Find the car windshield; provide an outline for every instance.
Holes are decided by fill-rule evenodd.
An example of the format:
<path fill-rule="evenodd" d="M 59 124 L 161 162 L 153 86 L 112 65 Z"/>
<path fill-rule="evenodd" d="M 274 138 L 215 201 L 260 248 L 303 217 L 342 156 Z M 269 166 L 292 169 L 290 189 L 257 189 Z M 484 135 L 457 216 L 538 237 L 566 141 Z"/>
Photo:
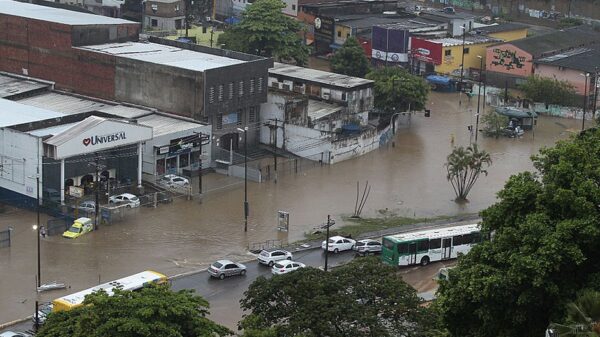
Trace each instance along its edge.
<path fill-rule="evenodd" d="M 274 265 L 275 268 L 280 269 L 286 268 L 286 266 L 282 264 L 278 263 Z"/>
<path fill-rule="evenodd" d="M 138 197 L 133 197 L 129 200 L 134 201 L 138 201 L 139 200 Z"/>
<path fill-rule="evenodd" d="M 264 251 L 261 251 L 260 255 L 263 256 L 268 257 L 270 255 L 268 251 L 262 250 Z"/>
<path fill-rule="evenodd" d="M 358 242 L 357 241 L 356 246 L 362 246 L 368 244 L 365 242 Z"/>
<path fill-rule="evenodd" d="M 329 243 L 332 244 L 336 242 L 337 241 L 333 239 L 329 239 Z"/>
<path fill-rule="evenodd" d="M 82 230 L 81 229 L 80 227 L 72 226 L 71 226 L 69 230 L 69 232 L 78 233 Z"/>
<path fill-rule="evenodd" d="M 220 269 L 223 265 L 221 263 L 217 262 L 214 262 L 212 266 L 217 269 Z"/>

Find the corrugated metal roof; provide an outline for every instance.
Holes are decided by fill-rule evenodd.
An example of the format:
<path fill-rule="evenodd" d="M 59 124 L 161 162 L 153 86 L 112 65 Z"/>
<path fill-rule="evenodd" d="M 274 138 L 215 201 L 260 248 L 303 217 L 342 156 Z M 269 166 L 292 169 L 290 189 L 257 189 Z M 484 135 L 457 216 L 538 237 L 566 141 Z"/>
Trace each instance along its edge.
<path fill-rule="evenodd" d="M 58 134 L 68 129 L 77 124 L 78 123 L 68 123 L 70 124 L 66 124 L 54 126 L 46 128 L 29 131 L 28 133 L 32 135 L 40 137 L 49 136 L 53 136 Z"/>
<path fill-rule="evenodd" d="M 0 0 L 0 14 L 4 14 L 9 15 L 56 23 L 68 25 L 104 25 L 127 24 L 138 24 L 138 23 L 121 19 L 112 18 L 104 16 L 78 12 L 62 9 L 38 5 L 9 0 Z"/>
<path fill-rule="evenodd" d="M 342 107 L 337 105 L 315 100 L 309 99 L 308 104 L 308 115 L 312 121 L 316 121 L 329 115 L 342 110 Z"/>
<path fill-rule="evenodd" d="M 91 116 L 65 130 L 61 133 L 54 136 L 43 142 L 50 145 L 58 146 L 72 139 L 83 132 L 100 124 L 107 119 L 95 116 Z"/>
<path fill-rule="evenodd" d="M 138 124 L 147 126 L 152 127 L 153 131 L 153 136 L 155 137 L 181 131 L 196 129 L 203 126 L 200 122 L 196 123 L 162 115 L 156 114 L 151 115 L 142 117 L 137 119 Z"/>
<path fill-rule="evenodd" d="M 51 86 L 48 84 L 42 83 L 4 75 L 0 75 L 0 98 L 7 98 L 12 96 L 47 87 Z"/>
<path fill-rule="evenodd" d="M 268 71 L 270 75 L 280 75 L 312 82 L 314 82 L 332 86 L 347 88 L 351 88 L 359 86 L 372 84 L 375 82 L 363 78 L 355 77 L 307 68 L 275 62 L 274 67 L 269 69 Z"/>
<path fill-rule="evenodd" d="M 95 111 L 112 105 L 109 104 L 66 94 L 62 94 L 55 92 L 49 92 L 39 95 L 29 97 L 19 100 L 19 103 L 25 104 L 42 108 L 46 108 L 50 110 L 59 111 L 66 114 L 75 114 L 84 112 Z"/>
<path fill-rule="evenodd" d="M 171 46 L 153 43 L 127 42 L 125 43 L 115 43 L 80 47 L 80 49 L 93 51 L 106 54 L 114 55 L 119 57 L 143 61 L 196 71 L 204 71 L 208 69 L 213 69 L 231 65 L 240 64 L 246 62 L 241 60 L 220 56 L 178 48 Z"/>
<path fill-rule="evenodd" d="M 9 100 L 0 98 L 0 127 L 6 127 L 21 124 L 64 116 L 65 114 L 40 108 L 30 106 Z"/>
<path fill-rule="evenodd" d="M 106 113 L 125 118 L 136 118 L 153 113 L 154 112 L 148 109 L 132 107 L 121 105 L 117 105 L 113 106 L 108 106 L 98 110 L 98 111 Z"/>

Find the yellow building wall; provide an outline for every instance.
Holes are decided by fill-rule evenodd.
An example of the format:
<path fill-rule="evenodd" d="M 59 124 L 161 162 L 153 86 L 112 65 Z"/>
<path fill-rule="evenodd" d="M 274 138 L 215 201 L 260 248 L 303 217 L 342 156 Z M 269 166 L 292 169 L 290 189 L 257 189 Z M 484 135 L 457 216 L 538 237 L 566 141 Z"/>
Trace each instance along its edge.
<path fill-rule="evenodd" d="M 449 74 L 453 71 L 456 70 L 460 71 L 461 60 L 462 44 L 456 46 L 444 47 L 442 49 L 442 64 L 436 65 L 435 70 L 437 73 L 444 74 Z M 498 42 L 491 42 L 487 43 L 470 45 L 465 45 L 465 49 L 469 47 L 469 52 L 465 54 L 464 61 L 465 65 L 464 66 L 465 73 L 470 68 L 474 68 L 479 69 L 480 65 L 480 60 L 477 56 L 479 55 L 483 57 L 483 66 L 485 69 L 486 59 L 485 61 L 487 47 Z M 446 50 L 450 50 L 450 55 L 446 57 Z"/>
<path fill-rule="evenodd" d="M 342 45 L 347 39 L 351 34 L 352 31 L 350 27 L 342 25 L 337 25 L 336 23 L 335 28 L 334 43 Z"/>
<path fill-rule="evenodd" d="M 527 28 L 523 28 L 521 29 L 520 29 L 509 31 L 492 33 L 488 34 L 488 36 L 504 40 L 506 42 L 524 38 L 527 37 Z"/>

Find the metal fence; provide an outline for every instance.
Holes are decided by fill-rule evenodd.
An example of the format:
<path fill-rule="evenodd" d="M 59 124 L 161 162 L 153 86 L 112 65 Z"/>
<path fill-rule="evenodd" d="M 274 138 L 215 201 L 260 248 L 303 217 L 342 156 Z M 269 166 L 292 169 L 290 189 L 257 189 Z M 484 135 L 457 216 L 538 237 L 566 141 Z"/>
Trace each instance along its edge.
<path fill-rule="evenodd" d="M 326 164 L 322 162 L 315 161 L 299 158 L 279 158 L 277 165 L 277 172 L 273 163 L 261 166 L 259 170 L 260 170 L 262 177 L 264 181 L 275 179 L 276 175 L 278 177 L 285 175 L 294 174 Z"/>
<path fill-rule="evenodd" d="M 11 246 L 11 238 L 12 228 L 9 227 L 8 229 L 0 231 L 0 248 L 9 247 Z"/>
<path fill-rule="evenodd" d="M 287 244 L 287 243 L 281 240 L 277 240 L 273 239 L 274 240 L 267 240 L 263 242 L 250 243 L 248 247 L 249 252 L 257 253 L 264 249 L 267 249 L 280 248 Z"/>
<path fill-rule="evenodd" d="M 71 217 L 64 217 L 62 218 L 56 218 L 47 220 L 46 227 L 46 232 L 48 236 L 61 235 L 68 229 L 75 219 Z"/>

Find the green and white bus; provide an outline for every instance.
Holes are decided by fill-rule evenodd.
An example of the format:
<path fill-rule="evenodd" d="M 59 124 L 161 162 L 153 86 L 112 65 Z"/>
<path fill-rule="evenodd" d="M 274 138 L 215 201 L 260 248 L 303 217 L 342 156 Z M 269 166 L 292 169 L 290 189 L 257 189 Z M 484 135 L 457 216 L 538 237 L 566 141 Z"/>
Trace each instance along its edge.
<path fill-rule="evenodd" d="M 476 244 L 482 241 L 482 235 L 478 224 L 463 225 L 410 232 L 383 237 L 381 258 L 385 263 L 396 266 L 403 266 L 419 264 L 425 266 L 431 262 L 450 259 L 457 258 L 458 254 L 466 254 Z"/>

